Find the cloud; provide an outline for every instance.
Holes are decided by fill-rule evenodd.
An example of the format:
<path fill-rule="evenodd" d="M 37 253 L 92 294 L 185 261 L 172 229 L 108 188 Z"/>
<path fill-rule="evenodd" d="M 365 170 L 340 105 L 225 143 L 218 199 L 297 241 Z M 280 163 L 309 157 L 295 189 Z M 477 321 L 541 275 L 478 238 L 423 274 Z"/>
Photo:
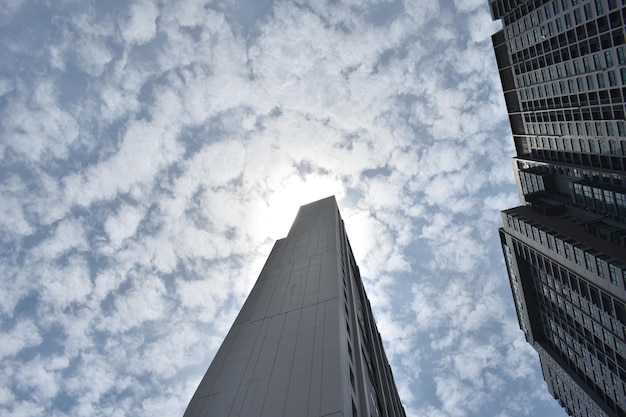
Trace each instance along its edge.
<path fill-rule="evenodd" d="M 130 10 L 128 18 L 120 25 L 120 29 L 123 39 L 129 44 L 144 44 L 151 40 L 156 35 L 157 27 L 156 21 L 159 14 L 157 6 L 151 1 L 146 0 L 132 4 Z"/>
<path fill-rule="evenodd" d="M 23 349 L 39 345 L 43 340 L 37 327 L 31 320 L 21 320 L 10 330 L 0 335 L 0 358 L 4 358 L 8 356 L 13 356 Z"/>
<path fill-rule="evenodd" d="M 0 179 L 0 276 L 0 324 L 5 331 L 0 349 L 0 413 L 15 415 L 130 415 L 180 414 L 253 285 L 275 240 L 285 236 L 299 205 L 335 194 L 408 412 L 412 415 L 515 415 L 526 400 L 530 415 L 550 407 L 539 385 L 536 357 L 517 328 L 496 235 L 500 210 L 516 200 L 510 169 L 511 142 L 489 35 L 493 27 L 485 4 L 474 1 L 450 3 L 421 0 L 412 2 L 362 1 L 317 1 L 277 2 L 244 10 L 236 4 L 205 1 L 55 4 L 34 8 L 14 2 L 0 13 L 3 24 L 15 32 L 12 43 L 0 45 L 7 63 L 0 65 L 1 164 L 5 174 Z"/>

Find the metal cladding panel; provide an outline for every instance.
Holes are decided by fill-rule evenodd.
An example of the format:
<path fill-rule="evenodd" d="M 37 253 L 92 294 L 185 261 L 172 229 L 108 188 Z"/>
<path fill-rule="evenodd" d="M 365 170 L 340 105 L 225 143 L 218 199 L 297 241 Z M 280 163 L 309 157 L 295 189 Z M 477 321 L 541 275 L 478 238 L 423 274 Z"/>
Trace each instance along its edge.
<path fill-rule="evenodd" d="M 341 367 L 340 358 L 341 358 L 339 336 L 340 336 L 338 314 L 339 313 L 338 300 L 334 299 L 324 303 L 325 312 L 324 321 L 324 341 L 323 345 L 322 372 L 321 413 L 320 415 L 324 416 L 342 410 L 343 405 L 342 394 L 342 382 L 346 379 L 344 370 L 346 366 Z"/>
<path fill-rule="evenodd" d="M 269 382 L 266 395 L 267 401 L 264 402 L 260 416 L 273 417 L 282 415 L 285 407 L 286 399 L 286 395 L 290 381 L 294 359 L 295 350 L 302 309 L 296 309 L 284 315 L 285 319 L 283 324 L 282 335 L 290 336 L 285 338 L 281 337 L 276 353 L 275 360 L 271 369 L 271 374 L 268 378 Z"/>
<path fill-rule="evenodd" d="M 212 363 L 185 413 L 185 417 L 208 416 L 282 416 L 305 415 L 318 416 L 342 411 L 339 353 L 339 295 L 338 256 L 336 251 L 327 252 L 336 245 L 339 216 L 334 199 L 326 199 L 315 206 L 303 206 L 288 237 L 276 243 L 250 295 Z"/>
<path fill-rule="evenodd" d="M 291 374 L 289 383 L 285 390 L 286 394 L 286 399 L 284 411 L 284 416 L 306 416 L 308 412 L 309 402 L 309 393 L 311 389 L 312 380 L 311 375 L 313 367 L 315 334 L 317 315 L 317 305 L 312 305 L 302 309 L 301 311 L 297 337 L 292 362 Z"/>
<path fill-rule="evenodd" d="M 366 300 L 360 279 L 352 285 L 349 278 L 358 273 L 334 198 L 329 198 L 301 207 L 287 238 L 277 241 L 255 285 L 190 403 L 184 417 L 279 417 L 306 416 L 311 417 L 352 416 L 355 406 L 359 413 L 376 415 L 374 402 L 369 406 L 365 403 L 362 370 L 354 357 L 367 348 L 374 357 L 383 346 L 377 338 L 378 348 L 358 345 L 365 339 L 358 338 L 355 306 L 347 304 L 349 299 L 360 297 Z M 381 372 L 393 381 L 383 354 Z M 387 389 L 378 383 L 375 396 L 387 396 Z M 352 335 L 348 334 L 347 325 L 348 313 L 352 321 Z M 405 416 L 402 410 L 389 415 Z M 350 351 L 348 337 L 353 341 Z M 349 296 L 350 290 L 359 292 Z M 365 314 L 372 316 L 368 308 Z M 397 396 L 394 388 L 394 402 Z"/>

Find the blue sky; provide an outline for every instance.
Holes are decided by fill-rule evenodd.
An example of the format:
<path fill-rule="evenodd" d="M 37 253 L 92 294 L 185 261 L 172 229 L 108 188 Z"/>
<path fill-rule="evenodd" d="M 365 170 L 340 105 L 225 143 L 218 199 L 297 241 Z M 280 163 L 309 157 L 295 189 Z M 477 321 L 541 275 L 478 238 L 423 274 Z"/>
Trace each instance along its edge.
<path fill-rule="evenodd" d="M 486 0 L 342 1 L 51 1 L 5 0 L 0 12 L 0 346 L 0 414 L 7 416 L 128 416 L 181 415 L 261 269 L 275 239 L 285 236 L 299 206 L 334 193 L 337 197 L 408 416 L 444 417 L 566 416 L 544 387 L 537 357 L 518 329 L 497 235 L 501 210 L 518 204 L 510 160 L 514 153 L 490 38 L 501 23 L 491 21 Z"/>

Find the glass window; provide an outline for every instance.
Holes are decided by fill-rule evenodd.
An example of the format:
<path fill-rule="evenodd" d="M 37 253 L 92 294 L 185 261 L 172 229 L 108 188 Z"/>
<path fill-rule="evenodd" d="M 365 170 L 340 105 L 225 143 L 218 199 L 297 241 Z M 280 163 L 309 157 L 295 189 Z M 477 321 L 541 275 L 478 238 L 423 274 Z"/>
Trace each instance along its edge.
<path fill-rule="evenodd" d="M 614 71 L 608 71 L 607 74 L 609 82 L 609 86 L 612 87 L 618 86 L 617 85 L 617 81 L 616 76 Z"/>
<path fill-rule="evenodd" d="M 620 274 L 621 276 L 621 271 L 619 267 L 613 264 L 609 264 L 608 266 L 609 272 L 609 276 L 611 283 L 615 285 L 619 285 L 620 279 L 619 281 Z"/>
<path fill-rule="evenodd" d="M 574 247 L 574 254 L 575 262 L 580 265 L 584 264 L 583 263 L 583 252 L 580 248 L 576 247 Z"/>
<path fill-rule="evenodd" d="M 596 152 L 595 151 L 595 141 L 591 139 L 588 140 L 589 150 L 592 153 Z"/>
<path fill-rule="evenodd" d="M 603 7 L 602 0 L 595 0 L 595 4 L 597 13 L 599 15 L 603 13 L 604 13 Z"/>
<path fill-rule="evenodd" d="M 601 122 L 596 122 L 595 125 L 596 135 L 601 136 L 603 136 L 603 126 Z"/>
<path fill-rule="evenodd" d="M 622 65 L 626 64 L 626 55 L 623 47 L 618 47 L 616 50 L 618 58 L 618 62 L 621 66 Z"/>
<path fill-rule="evenodd" d="M 612 136 L 614 135 L 614 131 L 613 126 L 611 122 L 607 122 L 605 123 L 606 131 L 608 136 Z"/>
<path fill-rule="evenodd" d="M 598 87 L 601 88 L 605 88 L 606 86 L 604 75 L 603 73 L 598 73 L 597 75 Z"/>
<path fill-rule="evenodd" d="M 596 70 L 600 69 L 602 65 L 601 64 L 600 55 L 598 54 L 594 54 L 593 57 L 594 63 L 594 67 Z"/>
<path fill-rule="evenodd" d="M 596 270 L 598 275 L 602 278 L 606 277 L 605 276 L 605 270 L 606 262 L 598 257 L 597 259 L 596 257 Z"/>
<path fill-rule="evenodd" d="M 593 16 L 591 11 L 591 7 L 589 4 L 585 4 L 587 5 L 584 5 L 584 11 L 586 20 L 588 20 L 592 18 Z"/>
<path fill-rule="evenodd" d="M 619 215 L 626 215 L 626 195 L 621 193 L 615 192 L 615 199 L 617 210 Z"/>
<path fill-rule="evenodd" d="M 572 258 L 572 245 L 569 243 L 565 242 L 564 244 L 564 248 L 565 256 L 566 258 L 571 260 Z"/>
<path fill-rule="evenodd" d="M 563 242 L 561 239 L 557 238 L 555 238 L 555 242 L 556 252 L 560 254 L 563 254 Z"/>
<path fill-rule="evenodd" d="M 587 75 L 586 78 L 587 88 L 590 90 L 594 89 L 594 87 L 593 76 L 589 75 Z"/>
<path fill-rule="evenodd" d="M 587 270 L 592 271 L 593 269 L 594 259 L 595 257 L 588 252 L 584 252 L 585 262 L 585 266 Z"/>
<path fill-rule="evenodd" d="M 576 8 L 573 12 L 574 18 L 575 23 L 578 24 L 582 23 L 582 20 L 580 8 Z"/>
<path fill-rule="evenodd" d="M 563 9 L 564 10 L 568 9 L 569 5 L 569 4 L 568 0 L 561 0 L 561 4 Z"/>
<path fill-rule="evenodd" d="M 613 61 L 611 52 L 610 50 L 606 50 L 604 53 L 606 64 L 607 67 L 609 67 L 613 65 Z"/>
<path fill-rule="evenodd" d="M 603 196 L 605 204 L 606 211 L 610 213 L 615 213 L 616 204 L 615 203 L 615 197 L 613 192 L 609 190 L 603 190 Z"/>
<path fill-rule="evenodd" d="M 603 201 L 602 190 L 598 188 L 592 188 L 595 205 L 596 208 L 602 209 L 603 207 Z"/>

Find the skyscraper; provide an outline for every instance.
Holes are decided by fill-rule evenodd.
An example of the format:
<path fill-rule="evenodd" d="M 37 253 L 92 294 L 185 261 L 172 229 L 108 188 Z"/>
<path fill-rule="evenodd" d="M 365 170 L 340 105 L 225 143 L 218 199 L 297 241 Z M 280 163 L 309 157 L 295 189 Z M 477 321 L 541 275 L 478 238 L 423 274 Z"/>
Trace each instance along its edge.
<path fill-rule="evenodd" d="M 397 417 L 405 415 L 359 273 L 334 196 L 301 207 L 287 237 L 277 241 L 256 283 L 189 404 L 184 416 L 189 417 L 330 416 Z"/>
<path fill-rule="evenodd" d="M 625 116 L 626 78 L 625 0 L 489 0 L 492 17 L 503 21 L 503 28 L 492 37 L 516 152 L 513 165 L 522 206 L 504 211 L 500 237 L 519 322 L 527 340 L 538 352 L 545 380 L 551 393 L 571 416 L 626 416 L 626 307 L 626 137 Z"/>

